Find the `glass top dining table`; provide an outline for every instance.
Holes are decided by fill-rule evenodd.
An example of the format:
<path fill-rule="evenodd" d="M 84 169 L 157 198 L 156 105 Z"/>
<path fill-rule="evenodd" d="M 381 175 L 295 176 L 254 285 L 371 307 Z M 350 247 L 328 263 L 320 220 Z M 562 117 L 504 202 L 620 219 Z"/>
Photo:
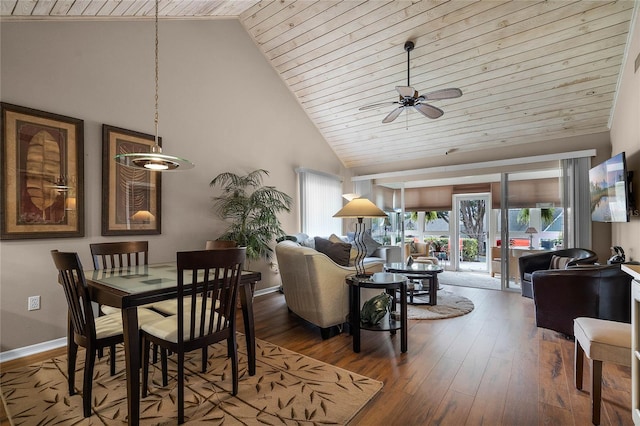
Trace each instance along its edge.
<path fill-rule="evenodd" d="M 163 263 L 110 269 L 84 271 L 92 300 L 100 304 L 122 309 L 127 386 L 128 418 L 128 425 L 138 425 L 140 413 L 140 380 L 141 352 L 138 328 L 137 307 L 146 304 L 175 298 L 177 294 L 177 269 L 175 261 Z M 255 375 L 255 334 L 252 302 L 254 285 L 262 278 L 259 272 L 243 271 L 240 280 L 239 292 L 246 338 L 249 375 Z"/>

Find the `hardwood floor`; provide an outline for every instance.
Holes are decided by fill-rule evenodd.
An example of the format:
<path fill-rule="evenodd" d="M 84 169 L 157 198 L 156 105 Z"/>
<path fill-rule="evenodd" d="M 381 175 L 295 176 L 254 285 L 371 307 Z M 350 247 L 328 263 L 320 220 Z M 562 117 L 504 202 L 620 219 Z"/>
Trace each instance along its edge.
<path fill-rule="evenodd" d="M 256 298 L 255 306 L 257 337 L 320 360 L 385 382 L 382 392 L 359 413 L 351 424 L 379 425 L 591 425 L 589 366 L 585 370 L 585 391 L 576 390 L 573 383 L 573 360 L 574 342 L 555 332 L 536 327 L 533 301 L 516 293 L 448 286 L 448 290 L 469 297 L 475 304 L 475 310 L 465 316 L 442 320 L 409 320 L 409 352 L 401 354 L 399 336 L 391 337 L 385 333 L 363 331 L 360 354 L 353 354 L 350 335 L 344 333 L 323 342 L 318 330 L 287 311 L 283 294 L 277 293 Z M 631 425 L 631 368 L 605 364 L 603 370 L 603 392 L 602 425 Z"/>
<path fill-rule="evenodd" d="M 518 294 L 489 290 L 447 286 L 448 290 L 466 296 L 474 302 L 475 308 L 469 315 L 443 320 L 410 320 L 408 353 L 400 353 L 399 335 L 363 331 L 360 354 L 353 354 L 350 335 L 344 333 L 323 342 L 319 330 L 288 312 L 282 293 L 274 293 L 255 298 L 254 305 L 257 337 L 311 357 L 384 382 L 383 390 L 358 414 L 351 425 L 590 425 L 590 367 L 585 368 L 585 391 L 577 391 L 573 384 L 573 359 L 574 343 L 557 333 L 536 327 L 532 300 Z M 602 425 L 632 425 L 630 368 L 605 364 L 603 370 L 603 388 Z M 34 357 L 0 365 L 1 370 L 37 361 Z"/>

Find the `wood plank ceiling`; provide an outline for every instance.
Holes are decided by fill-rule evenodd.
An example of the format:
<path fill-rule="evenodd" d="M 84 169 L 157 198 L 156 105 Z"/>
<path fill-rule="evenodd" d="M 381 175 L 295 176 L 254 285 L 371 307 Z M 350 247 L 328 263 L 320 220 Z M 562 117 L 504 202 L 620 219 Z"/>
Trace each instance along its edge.
<path fill-rule="evenodd" d="M 379 0 L 217 1 L 161 0 L 159 15 L 170 17 L 237 17 L 346 167 L 361 167 L 444 155 L 448 150 L 471 151 L 528 143 L 554 143 L 555 139 L 607 131 L 635 2 L 631 0 L 609 1 L 578 1 L 560 0 L 538 1 L 401 1 Z M 154 2 L 143 0 L 1 0 L 0 16 L 5 19 L 44 18 L 143 17 L 154 14 Z M 407 55 L 403 47 L 408 39 L 415 43 L 410 62 L 411 86 L 422 94 L 442 88 L 457 87 L 464 93 L 460 98 L 431 102 L 445 112 L 441 118 L 432 120 L 411 109 L 389 124 L 380 123 L 394 106 L 360 111 L 360 106 L 398 100 L 395 86 L 407 86 Z"/>

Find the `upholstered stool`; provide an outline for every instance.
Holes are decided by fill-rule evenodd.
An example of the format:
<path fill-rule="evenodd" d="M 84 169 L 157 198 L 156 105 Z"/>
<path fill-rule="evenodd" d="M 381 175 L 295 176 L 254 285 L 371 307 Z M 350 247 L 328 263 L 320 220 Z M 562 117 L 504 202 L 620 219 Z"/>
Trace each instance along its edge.
<path fill-rule="evenodd" d="M 575 354 L 575 387 L 582 390 L 584 355 L 592 360 L 592 389 L 591 393 L 592 411 L 592 423 L 596 425 L 600 424 L 601 400 L 602 362 L 610 362 L 625 366 L 631 366 L 632 355 L 631 350 L 631 324 L 625 323 L 584 317 L 574 318 Z"/>

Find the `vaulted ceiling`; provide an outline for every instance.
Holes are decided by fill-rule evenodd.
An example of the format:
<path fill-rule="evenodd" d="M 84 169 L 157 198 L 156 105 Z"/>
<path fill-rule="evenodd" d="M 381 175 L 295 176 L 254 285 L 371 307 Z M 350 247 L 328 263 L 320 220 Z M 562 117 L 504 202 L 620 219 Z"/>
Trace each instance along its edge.
<path fill-rule="evenodd" d="M 607 131 L 635 4 L 634 0 L 608 1 L 578 1 L 560 0 L 538 1 L 402 1 L 374 0 L 222 1 L 160 0 L 160 17 L 237 17 L 346 167 L 361 167 L 431 157 L 455 150 L 469 152 L 511 145 L 537 143 L 553 144 L 556 139 Z M 155 2 L 142 0 L 1 0 L 0 15 L 3 19 L 77 19 L 149 17 L 153 15 Z M 411 108 L 391 123 L 383 124 L 382 119 L 395 107 L 390 103 L 399 99 L 394 86 L 407 86 L 407 54 L 403 47 L 408 39 L 415 43 L 410 62 L 410 83 L 421 95 L 441 88 L 458 87 L 464 94 L 459 98 L 429 102 L 445 111 L 441 118 L 429 119 Z M 386 101 L 389 105 L 362 111 L 359 107 Z"/>

